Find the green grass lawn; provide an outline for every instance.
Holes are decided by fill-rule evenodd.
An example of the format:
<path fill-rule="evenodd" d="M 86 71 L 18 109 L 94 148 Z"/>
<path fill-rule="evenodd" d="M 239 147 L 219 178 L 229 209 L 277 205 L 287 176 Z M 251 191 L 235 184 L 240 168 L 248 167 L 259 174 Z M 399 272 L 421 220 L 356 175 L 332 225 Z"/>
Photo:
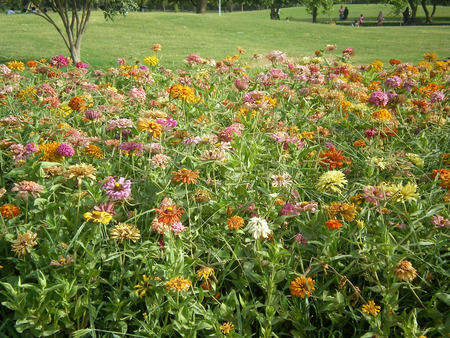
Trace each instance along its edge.
<path fill-rule="evenodd" d="M 369 26 L 356 28 L 346 24 L 333 26 L 324 23 L 337 19 L 337 5 L 331 19 L 320 13 L 318 25 L 310 23 L 311 19 L 303 7 L 282 9 L 280 21 L 271 21 L 267 10 L 259 11 L 224 13 L 219 17 L 217 13 L 198 15 L 191 13 L 132 12 L 126 17 L 119 17 L 114 22 L 104 21 L 102 12 L 94 12 L 82 44 L 82 59 L 94 67 L 105 67 L 116 65 L 116 57 L 123 57 L 129 60 L 140 59 L 153 54 L 151 47 L 154 43 L 160 43 L 164 49 L 158 54 L 162 64 L 168 67 L 182 67 L 184 58 L 189 54 L 195 53 L 205 58 L 220 59 L 237 53 L 236 46 L 242 46 L 247 52 L 242 58 L 249 61 L 254 52 L 265 55 L 272 50 L 279 49 L 287 53 L 291 57 L 313 56 L 316 49 L 323 49 L 326 44 L 337 44 L 339 51 L 349 46 L 356 50 L 355 63 L 370 63 L 377 59 L 387 63 L 393 57 L 402 61 L 419 62 L 425 52 L 437 52 L 441 58 L 450 57 L 450 50 L 446 42 L 450 41 L 450 31 L 446 25 L 400 27 L 401 18 L 390 15 L 390 7 L 383 5 L 349 5 L 349 21 L 363 14 L 368 25 L 375 20 L 381 9 L 386 19 L 386 26 L 382 27 Z M 4 15 L 0 21 L 0 64 L 13 59 L 25 61 L 32 59 L 49 58 L 54 55 L 68 52 L 62 40 L 52 26 L 40 18 L 32 15 L 22 15 L 8 16 Z M 438 7 L 436 22 L 441 23 L 450 17 L 450 7 Z M 423 9 L 419 8 L 418 17 L 422 14 Z"/>

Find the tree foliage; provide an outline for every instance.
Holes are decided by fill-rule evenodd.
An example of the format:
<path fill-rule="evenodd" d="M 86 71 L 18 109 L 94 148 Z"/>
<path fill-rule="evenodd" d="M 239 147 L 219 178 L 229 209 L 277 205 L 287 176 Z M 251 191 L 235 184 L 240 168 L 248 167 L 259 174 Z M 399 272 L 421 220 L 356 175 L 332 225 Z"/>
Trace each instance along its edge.
<path fill-rule="evenodd" d="M 81 44 L 82 38 L 87 29 L 88 24 L 91 12 L 95 5 L 99 5 L 99 1 L 93 0 L 52 0 L 46 1 L 32 2 L 38 10 L 34 13 L 41 17 L 51 24 L 55 28 L 62 38 L 71 55 L 72 58 L 75 63 L 81 61 Z M 109 20 L 113 20 L 115 16 L 119 14 L 126 15 L 129 10 L 137 8 L 135 0 L 108 0 L 103 3 L 103 8 L 105 19 Z M 55 21 L 53 16 L 50 16 L 45 9 L 45 6 L 49 6 L 60 18 L 60 22 Z"/>

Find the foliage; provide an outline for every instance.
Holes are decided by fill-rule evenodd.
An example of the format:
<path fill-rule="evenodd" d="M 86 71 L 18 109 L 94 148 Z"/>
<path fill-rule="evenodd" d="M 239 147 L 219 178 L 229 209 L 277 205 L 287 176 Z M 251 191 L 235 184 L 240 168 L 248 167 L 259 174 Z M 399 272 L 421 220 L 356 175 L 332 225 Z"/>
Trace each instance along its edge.
<path fill-rule="evenodd" d="M 333 44 L 315 52 L 316 56 L 295 61 L 277 49 L 265 56 L 268 66 L 241 63 L 242 47 L 235 54 L 216 61 L 191 54 L 185 58 L 185 68 L 175 71 L 159 65 L 159 45 L 153 45 L 154 54 L 138 60 L 118 59 L 118 65 L 107 70 L 93 70 L 86 64 L 73 64 L 61 54 L 48 61 L 11 62 L 0 66 L 0 148 L 0 212 L 0 300 L 1 328 L 6 336 L 92 336 L 133 335 L 141 337 L 184 336 L 219 336 L 224 332 L 235 337 L 306 336 L 444 336 L 448 330 L 448 240 L 450 185 L 449 103 L 447 82 L 450 65 L 431 53 L 424 55 L 425 61 L 415 65 L 392 59 L 388 65 L 375 60 L 370 66 L 352 65 L 350 60 L 357 51 L 347 47 L 340 53 Z"/>

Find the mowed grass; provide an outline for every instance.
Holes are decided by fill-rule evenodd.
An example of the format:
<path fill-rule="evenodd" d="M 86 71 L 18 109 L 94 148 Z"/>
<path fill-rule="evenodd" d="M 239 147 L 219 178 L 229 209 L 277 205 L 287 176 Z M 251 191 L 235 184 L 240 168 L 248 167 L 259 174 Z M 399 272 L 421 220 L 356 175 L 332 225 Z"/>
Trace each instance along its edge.
<path fill-rule="evenodd" d="M 393 57 L 405 62 L 419 62 L 425 52 L 436 52 L 442 58 L 450 57 L 450 30 L 448 26 L 400 26 L 401 18 L 390 15 L 391 7 L 383 5 L 349 5 L 349 22 L 363 13 L 368 26 L 358 28 L 345 24 L 333 25 L 325 24 L 331 19 L 321 13 L 318 24 L 311 24 L 311 18 L 302 7 L 282 9 L 280 21 L 271 21 L 267 10 L 260 11 L 224 13 L 219 17 L 217 13 L 209 13 L 205 15 L 197 15 L 193 13 L 132 12 L 126 17 L 117 17 L 114 22 L 104 20 L 102 12 L 93 13 L 82 44 L 82 60 L 95 68 L 103 68 L 116 65 L 118 56 L 133 61 L 154 54 L 150 47 L 157 42 L 164 48 L 158 55 L 162 65 L 169 67 L 181 67 L 187 55 L 193 53 L 197 54 L 204 58 L 220 59 L 237 53 L 236 47 L 241 46 L 247 51 L 243 58 L 249 62 L 254 53 L 265 55 L 275 49 L 283 50 L 290 57 L 297 58 L 314 55 L 315 50 L 322 49 L 328 44 L 337 44 L 339 50 L 349 47 L 356 49 L 355 63 L 370 63 L 377 59 L 386 63 Z M 61 38 L 51 25 L 39 17 L 32 15 L 4 15 L 0 21 L 0 63 L 15 60 L 25 61 L 33 59 L 48 58 L 58 54 L 70 55 Z M 387 23 L 398 25 L 379 27 L 369 25 L 371 21 L 375 21 L 380 9 L 384 14 Z M 450 17 L 450 7 L 438 7 L 436 20 L 441 23 Z M 336 20 L 338 6 L 335 6 L 331 20 Z M 57 14 L 50 15 L 57 19 Z M 419 18 L 422 13 L 419 7 Z"/>

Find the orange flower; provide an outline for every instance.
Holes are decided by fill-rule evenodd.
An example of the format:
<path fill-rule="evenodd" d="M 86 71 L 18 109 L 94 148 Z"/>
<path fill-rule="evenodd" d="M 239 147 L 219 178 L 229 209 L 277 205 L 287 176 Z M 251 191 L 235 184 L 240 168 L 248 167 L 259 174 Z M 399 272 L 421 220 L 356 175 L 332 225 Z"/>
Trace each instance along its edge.
<path fill-rule="evenodd" d="M 393 66 L 396 65 L 401 64 L 401 61 L 397 59 L 390 59 L 389 64 Z"/>
<path fill-rule="evenodd" d="M 36 61 L 32 60 L 28 61 L 27 62 L 27 66 L 30 68 L 34 68 L 38 66 L 36 65 L 38 65 Z"/>
<path fill-rule="evenodd" d="M 351 160 L 344 156 L 343 151 L 339 150 L 338 150 L 334 147 L 321 154 L 320 162 L 319 164 L 323 167 L 332 170 L 336 168 L 342 168 L 343 163 L 350 164 L 351 164 Z"/>
<path fill-rule="evenodd" d="M 171 173 L 175 175 L 172 177 L 172 181 L 177 182 L 182 182 L 186 184 L 196 183 L 196 180 L 199 176 L 199 171 L 195 170 L 194 172 L 190 169 L 183 168 L 182 170 L 174 171 Z"/>
<path fill-rule="evenodd" d="M 177 205 L 171 205 L 167 207 L 160 209 L 155 209 L 155 211 L 159 214 L 158 221 L 167 224 L 172 224 L 179 221 L 181 216 L 184 212 L 181 207 L 177 208 Z"/>
<path fill-rule="evenodd" d="M 71 99 L 68 105 L 72 110 L 82 112 L 86 109 L 85 102 L 83 99 L 77 96 Z"/>
<path fill-rule="evenodd" d="M 8 204 L 0 206 L 0 213 L 3 218 L 10 219 L 17 216 L 21 214 L 21 212 L 20 207 L 19 207 L 12 204 L 9 205 Z"/>
<path fill-rule="evenodd" d="M 314 287 L 315 281 L 311 278 L 310 277 L 306 278 L 303 276 L 299 277 L 297 277 L 293 282 L 292 280 L 289 287 L 292 295 L 303 298 L 305 297 L 305 293 L 308 297 L 312 295 L 312 291 L 316 290 L 315 289 Z"/>
<path fill-rule="evenodd" d="M 333 229 L 340 229 L 340 228 L 342 225 L 340 221 L 335 219 L 333 220 L 329 220 L 325 222 L 325 224 L 330 230 Z"/>
<path fill-rule="evenodd" d="M 233 216 L 230 218 L 228 218 L 227 223 L 228 228 L 232 230 L 236 230 L 240 228 L 244 225 L 244 221 L 242 217 L 238 216 Z"/>

